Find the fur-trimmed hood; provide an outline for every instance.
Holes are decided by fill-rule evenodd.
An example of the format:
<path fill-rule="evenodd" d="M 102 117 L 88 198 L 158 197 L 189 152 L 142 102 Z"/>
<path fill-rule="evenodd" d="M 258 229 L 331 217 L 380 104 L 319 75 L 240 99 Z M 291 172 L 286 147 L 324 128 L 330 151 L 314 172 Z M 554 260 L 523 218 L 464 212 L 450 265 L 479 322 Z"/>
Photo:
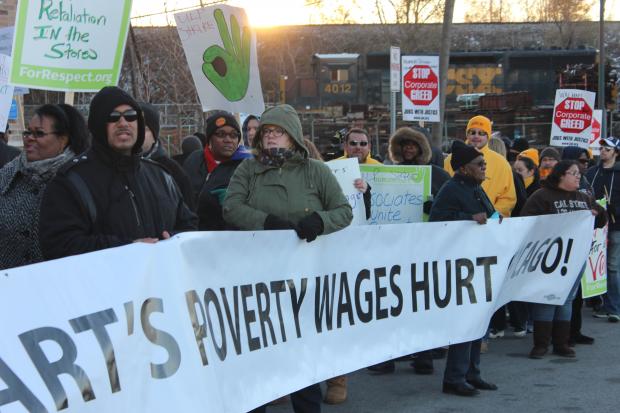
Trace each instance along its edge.
<path fill-rule="evenodd" d="M 430 162 L 432 155 L 430 144 L 429 144 L 427 139 L 422 132 L 406 127 L 401 127 L 392 136 L 389 141 L 389 157 L 395 164 L 399 164 L 403 162 L 402 148 L 401 143 L 406 140 L 410 140 L 417 144 L 420 150 L 418 156 L 414 159 L 414 163 L 420 165 L 426 165 Z"/>

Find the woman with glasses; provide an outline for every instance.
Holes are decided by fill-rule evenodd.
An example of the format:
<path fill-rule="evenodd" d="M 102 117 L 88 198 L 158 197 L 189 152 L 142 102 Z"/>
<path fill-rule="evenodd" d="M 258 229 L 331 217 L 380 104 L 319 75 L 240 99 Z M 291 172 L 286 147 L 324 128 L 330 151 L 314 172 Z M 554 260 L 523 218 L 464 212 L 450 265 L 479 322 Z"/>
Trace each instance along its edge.
<path fill-rule="evenodd" d="M 266 110 L 261 117 L 259 129 L 252 144 L 255 158 L 244 160 L 233 175 L 224 201 L 223 214 L 226 222 L 242 230 L 295 230 L 300 239 L 311 242 L 321 235 L 331 233 L 347 227 L 352 222 L 352 210 L 339 185 L 329 168 L 321 161 L 309 158 L 308 150 L 304 144 L 301 124 L 295 109 L 288 105 L 280 105 Z M 318 383 L 291 394 L 291 399 L 295 413 L 321 412 L 321 390 Z M 260 412 L 266 411 L 264 406 L 254 410 Z"/>
<path fill-rule="evenodd" d="M 598 229 L 606 224 L 606 215 L 604 209 L 597 204 L 588 194 L 579 191 L 581 175 L 580 169 L 577 162 L 573 160 L 562 160 L 555 166 L 550 174 L 542 184 L 542 188 L 536 192 L 529 198 L 521 212 L 521 216 L 530 216 L 565 213 L 580 210 L 591 210 L 596 217 L 595 225 Z M 531 316 L 534 322 L 533 347 L 529 355 L 530 358 L 540 359 L 547 353 L 549 344 L 552 343 L 554 354 L 565 357 L 575 357 L 575 352 L 569 345 L 572 309 L 572 302 L 580 282 L 578 278 L 567 300 L 563 305 L 531 304 Z"/>
<path fill-rule="evenodd" d="M 571 160 L 575 161 L 581 174 L 579 190 L 593 196 L 593 192 L 591 184 L 585 175 L 588 168 L 592 159 L 590 151 L 586 149 L 578 147 L 565 147 L 562 151 L 561 160 Z"/>
<path fill-rule="evenodd" d="M 86 150 L 89 144 L 89 137 L 84 119 L 76 109 L 63 103 L 59 105 L 47 104 L 36 109 L 34 114 L 23 134 L 23 153 L 0 170 L 0 235 L 0 269 L 10 268 L 38 262 L 43 259 L 38 238 L 38 224 L 41 200 L 47 183 L 54 177 L 59 168 L 78 154 Z"/>

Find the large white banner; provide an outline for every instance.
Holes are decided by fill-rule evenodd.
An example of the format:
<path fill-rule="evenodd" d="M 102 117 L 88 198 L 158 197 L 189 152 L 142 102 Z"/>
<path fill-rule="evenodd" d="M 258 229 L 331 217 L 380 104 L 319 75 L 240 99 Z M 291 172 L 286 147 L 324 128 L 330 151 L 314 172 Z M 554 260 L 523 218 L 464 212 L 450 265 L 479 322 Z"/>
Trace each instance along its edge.
<path fill-rule="evenodd" d="M 264 111 L 264 105 L 257 59 L 256 44 L 256 36 L 251 28 L 244 9 L 225 5 L 218 5 L 174 14 L 177 28 L 191 73 L 204 111 L 219 109 L 235 113 L 241 112 L 250 114 L 259 115 Z"/>
<path fill-rule="evenodd" d="M 0 409 L 4 412 L 28 411 L 107 412 L 243 412 L 308 385 L 379 362 L 426 349 L 481 338 L 495 309 L 511 300 L 557 304 L 564 303 L 588 254 L 594 217 L 588 211 L 561 215 L 495 220 L 483 226 L 472 222 L 431 223 L 376 226 L 353 226 L 310 243 L 298 239 L 293 231 L 186 233 L 156 244 L 136 244 L 0 272 Z"/>

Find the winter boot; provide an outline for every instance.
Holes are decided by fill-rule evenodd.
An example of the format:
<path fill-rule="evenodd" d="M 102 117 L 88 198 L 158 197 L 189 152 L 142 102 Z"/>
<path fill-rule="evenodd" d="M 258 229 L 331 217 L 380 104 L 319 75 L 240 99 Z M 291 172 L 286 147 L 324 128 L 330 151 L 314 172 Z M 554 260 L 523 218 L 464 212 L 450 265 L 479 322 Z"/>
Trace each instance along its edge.
<path fill-rule="evenodd" d="M 347 395 L 347 379 L 345 375 L 339 376 L 326 380 L 327 389 L 325 397 L 324 402 L 328 404 L 338 404 L 342 403 L 346 401 Z"/>
<path fill-rule="evenodd" d="M 570 334 L 570 321 L 554 321 L 553 324 L 552 335 L 553 353 L 560 356 L 564 357 L 568 357 L 572 358 L 576 356 L 575 351 L 571 348 L 570 348 L 568 343 Z"/>
<path fill-rule="evenodd" d="M 547 352 L 548 347 L 551 340 L 552 322 L 548 321 L 534 321 L 534 327 L 533 336 L 534 346 L 530 352 L 529 357 L 535 359 L 541 359 Z"/>

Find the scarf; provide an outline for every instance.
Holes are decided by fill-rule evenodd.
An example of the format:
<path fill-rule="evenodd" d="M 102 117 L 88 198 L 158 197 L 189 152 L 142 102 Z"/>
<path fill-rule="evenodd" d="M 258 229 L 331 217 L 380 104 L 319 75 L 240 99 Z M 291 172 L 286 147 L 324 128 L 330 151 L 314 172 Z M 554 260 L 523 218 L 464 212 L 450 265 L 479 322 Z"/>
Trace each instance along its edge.
<path fill-rule="evenodd" d="M 295 154 L 295 150 L 288 148 L 271 148 L 269 149 L 263 149 L 257 158 L 260 163 L 266 166 L 281 167 L 288 160 L 292 158 Z"/>
<path fill-rule="evenodd" d="M 46 181 L 52 178 L 56 173 L 60 167 L 75 156 L 75 155 L 68 146 L 62 153 L 54 157 L 37 161 L 29 162 L 26 157 L 26 153 L 22 152 L 19 157 L 17 165 L 17 172 L 30 177 L 36 181 Z"/>

